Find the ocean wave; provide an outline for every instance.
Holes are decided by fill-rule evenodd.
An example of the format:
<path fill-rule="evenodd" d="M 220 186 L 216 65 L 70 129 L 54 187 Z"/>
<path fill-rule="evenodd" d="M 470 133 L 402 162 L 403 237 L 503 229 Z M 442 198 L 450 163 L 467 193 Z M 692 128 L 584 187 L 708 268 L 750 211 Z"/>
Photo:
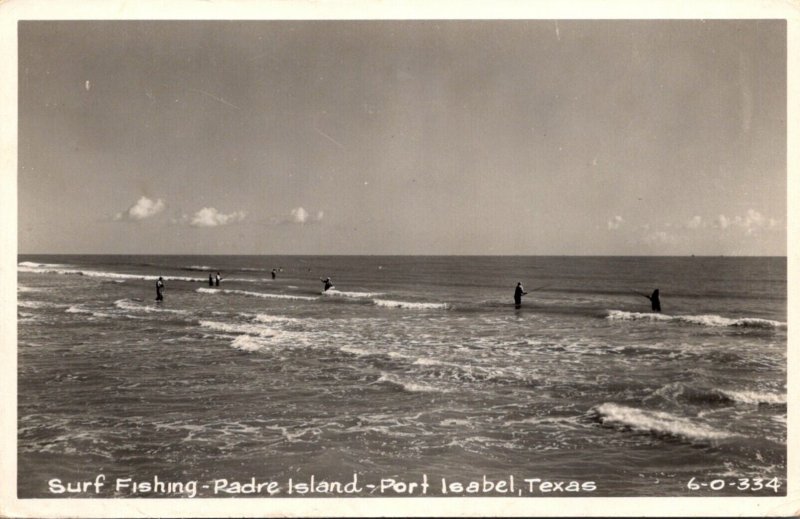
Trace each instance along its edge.
<path fill-rule="evenodd" d="M 243 351 L 252 352 L 260 350 L 268 345 L 261 338 L 248 335 L 240 335 L 231 342 L 232 347 Z"/>
<path fill-rule="evenodd" d="M 611 403 L 603 403 L 592 410 L 597 420 L 604 425 L 629 428 L 637 431 L 650 433 L 656 435 L 670 436 L 692 441 L 699 441 L 720 440 L 732 437 L 731 433 L 718 430 L 706 424 L 700 423 L 662 411 L 644 410 Z"/>
<path fill-rule="evenodd" d="M 17 264 L 19 267 L 34 268 L 61 268 L 70 267 L 70 265 L 64 264 L 58 264 L 40 263 L 24 261 Z"/>
<path fill-rule="evenodd" d="M 309 344 L 310 338 L 307 333 L 285 331 L 259 324 L 245 323 L 230 323 L 215 321 L 200 320 L 199 324 L 203 327 L 216 331 L 226 333 L 240 334 L 265 339 L 271 339 L 271 342 L 280 341 L 285 341 L 289 344 L 296 345 Z"/>
<path fill-rule="evenodd" d="M 438 386 L 434 386 L 402 378 L 392 375 L 383 372 L 380 377 L 376 381 L 376 383 L 387 383 L 391 385 L 398 386 L 405 391 L 412 392 L 449 392 L 449 389 Z"/>
<path fill-rule="evenodd" d="M 80 304 L 78 305 L 73 305 L 65 310 L 66 313 L 77 314 L 89 315 L 93 318 L 98 318 L 102 319 L 119 317 L 108 313 L 100 312 L 96 312 L 89 309 Z M 126 316 L 124 317 L 135 319 L 142 319 L 132 316 Z"/>
<path fill-rule="evenodd" d="M 758 318 L 728 318 L 717 315 L 710 314 L 704 315 L 681 315 L 673 316 L 657 313 L 650 313 L 630 312 L 619 310 L 609 310 L 605 318 L 613 321 L 618 320 L 645 320 L 663 322 L 672 322 L 712 327 L 728 327 L 761 328 L 771 329 L 778 328 L 786 328 L 786 323 L 777 321 Z"/>
<path fill-rule="evenodd" d="M 66 313 L 85 314 L 90 314 L 94 313 L 90 310 L 86 308 L 81 305 L 73 305 L 71 306 L 65 310 Z"/>
<path fill-rule="evenodd" d="M 128 274 L 104 271 L 84 270 L 72 268 L 55 268 L 49 265 L 38 267 L 18 266 L 18 272 L 46 274 L 73 275 L 102 278 L 128 280 L 138 280 L 153 281 L 157 280 L 160 276 L 154 275 L 144 275 Z M 176 281 L 197 282 L 204 281 L 199 279 L 180 276 L 161 276 L 166 281 Z"/>
<path fill-rule="evenodd" d="M 188 311 L 164 308 L 153 305 L 142 305 L 128 299 L 121 299 L 114 302 L 114 304 L 117 308 L 130 311 L 163 313 L 184 314 L 190 313 Z"/>
<path fill-rule="evenodd" d="M 44 290 L 40 288 L 29 287 L 21 284 L 18 284 L 17 289 L 18 292 L 27 293 L 40 292 Z"/>
<path fill-rule="evenodd" d="M 268 314 L 263 314 L 259 313 L 252 318 L 257 322 L 269 324 L 274 323 L 280 323 L 282 324 L 300 322 L 301 319 L 291 317 L 274 315 Z"/>
<path fill-rule="evenodd" d="M 776 404 L 778 405 L 787 403 L 787 398 L 786 394 L 779 394 L 754 391 L 730 390 L 719 390 L 719 391 L 735 401 L 748 404 Z"/>
<path fill-rule="evenodd" d="M 219 269 L 212 267 L 208 266 L 196 265 L 190 265 L 192 266 L 188 266 L 182 267 L 182 270 L 195 271 L 216 271 Z"/>
<path fill-rule="evenodd" d="M 361 298 L 370 298 L 383 295 L 382 293 L 362 292 L 358 292 L 340 291 L 334 288 L 322 292 L 323 295 L 331 297 Z"/>
<path fill-rule="evenodd" d="M 431 309 L 448 309 L 449 305 L 446 303 L 432 303 L 414 302 L 398 301 L 379 299 L 373 299 L 374 304 L 381 307 L 391 308 L 414 309 L 424 310 Z"/>
<path fill-rule="evenodd" d="M 732 390 L 710 387 L 693 387 L 680 382 L 676 382 L 662 387 L 653 393 L 654 396 L 660 396 L 674 402 L 679 401 L 695 404 L 713 404 L 732 405 L 736 403 L 755 404 L 786 404 L 786 394 L 779 394 L 745 390 Z"/>
<path fill-rule="evenodd" d="M 19 300 L 17 304 L 18 308 L 37 309 L 58 307 L 59 305 L 52 303 L 40 301 L 35 301 Z"/>
<path fill-rule="evenodd" d="M 279 299 L 302 300 L 317 300 L 314 297 L 298 296 L 282 294 L 274 294 L 259 292 L 254 292 L 241 290 L 229 289 L 198 288 L 196 291 L 199 293 L 218 294 L 217 293 L 242 295 L 254 297 Z"/>

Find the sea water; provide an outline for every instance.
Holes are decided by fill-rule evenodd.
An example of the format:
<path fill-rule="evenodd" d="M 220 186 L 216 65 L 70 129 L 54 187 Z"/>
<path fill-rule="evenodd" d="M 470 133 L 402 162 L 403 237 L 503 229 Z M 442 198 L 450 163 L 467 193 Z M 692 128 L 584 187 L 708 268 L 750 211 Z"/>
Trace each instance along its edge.
<path fill-rule="evenodd" d="M 593 484 L 592 496 L 699 495 L 693 484 L 721 479 L 725 486 L 701 495 L 754 495 L 751 482 L 777 479 L 767 495 L 786 492 L 786 258 L 654 257 L 116 256 L 20 256 L 18 268 L 18 497 L 62 497 L 48 481 L 77 482 L 103 478 L 216 484 L 219 480 L 278 481 L 285 497 L 288 481 L 361 483 L 427 479 L 441 496 L 441 482 L 538 479 Z M 654 314 L 642 294 L 660 288 L 662 313 Z M 122 487 L 96 496 L 163 496 Z M 519 280 L 529 292 L 520 308 L 513 307 L 513 291 Z M 155 303 L 155 279 L 165 277 L 165 301 Z M 336 288 L 323 294 L 319 278 L 330 276 Z M 221 286 L 208 286 L 208 276 L 221 272 Z M 743 490 L 734 485 L 741 478 L 752 488 Z M 166 494 L 187 495 L 185 485 Z"/>

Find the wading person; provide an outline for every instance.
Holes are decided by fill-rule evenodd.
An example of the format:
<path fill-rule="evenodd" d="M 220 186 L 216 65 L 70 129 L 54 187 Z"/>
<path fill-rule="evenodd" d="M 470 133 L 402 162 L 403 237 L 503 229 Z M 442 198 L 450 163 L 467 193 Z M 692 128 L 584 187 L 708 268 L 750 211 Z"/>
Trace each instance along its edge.
<path fill-rule="evenodd" d="M 651 310 L 654 312 L 661 312 L 661 307 L 659 293 L 659 289 L 655 289 L 652 294 L 648 296 L 649 295 L 639 292 L 634 292 L 650 300 L 651 304 Z"/>
<path fill-rule="evenodd" d="M 515 289 L 514 296 L 514 301 L 516 309 L 521 307 L 522 296 L 526 294 L 522 285 L 519 281 Z"/>
<path fill-rule="evenodd" d="M 156 301 L 160 302 L 164 299 L 163 295 L 164 287 L 163 278 L 159 277 L 156 283 Z"/>

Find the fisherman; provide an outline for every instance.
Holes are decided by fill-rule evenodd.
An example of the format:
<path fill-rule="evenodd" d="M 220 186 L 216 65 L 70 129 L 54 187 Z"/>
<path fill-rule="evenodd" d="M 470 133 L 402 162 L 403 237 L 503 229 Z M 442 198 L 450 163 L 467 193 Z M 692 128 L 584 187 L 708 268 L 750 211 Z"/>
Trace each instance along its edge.
<path fill-rule="evenodd" d="M 661 312 L 661 308 L 659 294 L 659 289 L 655 289 L 651 296 L 646 296 L 651 302 L 651 307 L 652 311 L 660 313 Z"/>
<path fill-rule="evenodd" d="M 221 276 L 219 272 L 216 273 L 215 281 L 215 285 L 218 287 L 220 286 Z"/>
<path fill-rule="evenodd" d="M 160 275 L 159 277 L 156 284 L 156 292 L 157 290 L 156 301 L 160 302 L 164 300 L 163 294 L 164 286 L 163 279 Z"/>
<path fill-rule="evenodd" d="M 652 294 L 648 296 L 649 295 L 639 292 L 634 292 L 650 300 L 651 304 L 651 308 L 653 312 L 661 312 L 661 307 L 659 295 L 659 289 L 655 289 Z"/>
<path fill-rule="evenodd" d="M 276 269 L 273 268 L 271 272 L 271 276 L 273 280 L 276 279 Z"/>
<path fill-rule="evenodd" d="M 208 281 L 209 287 L 213 287 L 214 285 L 213 277 L 211 273 L 209 273 L 209 276 Z"/>
<path fill-rule="evenodd" d="M 515 289 L 514 296 L 515 307 L 520 309 L 521 305 L 522 296 L 528 294 L 525 291 L 520 281 L 518 283 Z"/>
<path fill-rule="evenodd" d="M 333 287 L 333 284 L 330 277 L 326 277 L 325 279 L 320 278 L 320 281 L 324 283 L 324 291 L 326 291 Z"/>

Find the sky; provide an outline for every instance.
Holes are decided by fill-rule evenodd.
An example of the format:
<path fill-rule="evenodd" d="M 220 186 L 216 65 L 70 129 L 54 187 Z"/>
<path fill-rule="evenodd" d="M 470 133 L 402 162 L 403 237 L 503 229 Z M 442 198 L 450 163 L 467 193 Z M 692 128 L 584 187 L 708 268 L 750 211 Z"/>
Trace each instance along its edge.
<path fill-rule="evenodd" d="M 24 21 L 19 24 L 18 243 L 20 253 L 195 254 L 773 255 L 786 255 L 786 24 L 779 20 L 572 20 L 482 20 L 368 21 Z"/>

